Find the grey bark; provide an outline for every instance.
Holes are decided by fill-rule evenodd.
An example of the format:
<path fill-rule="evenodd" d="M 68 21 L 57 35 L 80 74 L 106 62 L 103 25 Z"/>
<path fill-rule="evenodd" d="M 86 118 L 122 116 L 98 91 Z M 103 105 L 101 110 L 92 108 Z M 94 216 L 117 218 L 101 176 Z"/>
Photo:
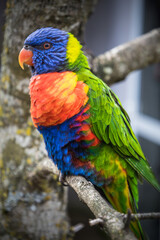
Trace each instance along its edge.
<path fill-rule="evenodd" d="M 121 45 L 114 48 L 94 58 L 92 62 L 92 68 L 95 74 L 96 74 L 104 81 L 109 85 L 122 80 L 131 72 L 135 70 L 141 69 L 151 64 L 158 63 L 160 62 L 160 29 L 155 29 L 148 33 L 143 35 L 132 41 Z"/>
<path fill-rule="evenodd" d="M 65 179 L 67 184 L 73 188 L 77 194 L 80 200 L 86 204 L 92 212 L 97 219 L 89 220 L 90 227 L 95 225 L 100 224 L 103 229 L 108 237 L 113 240 L 135 240 L 137 239 L 133 233 L 129 228 L 130 221 L 134 221 L 139 220 L 160 218 L 160 212 L 154 213 L 156 212 L 148 213 L 138 213 L 134 214 L 130 211 L 126 214 L 121 213 L 113 209 L 102 197 L 97 191 L 91 183 L 84 178 L 80 176 L 67 176 Z M 59 174 L 58 168 L 48 159 L 41 161 L 33 170 L 28 176 L 29 181 L 33 183 L 31 184 L 41 185 L 42 179 L 48 176 L 53 174 L 58 176 Z M 78 229 L 83 227 L 80 223 L 80 227 L 78 224 Z"/>
<path fill-rule="evenodd" d="M 85 202 L 90 209 L 92 211 L 96 218 L 100 218 L 104 220 L 102 225 L 104 230 L 109 238 L 109 239 L 114 240 L 135 240 L 137 239 L 133 233 L 129 228 L 125 229 L 125 225 L 123 221 L 123 215 L 112 208 L 109 205 L 101 196 L 95 189 L 92 184 L 82 177 L 78 176 L 79 177 L 67 177 L 67 181 L 71 187 L 75 190 L 81 200 Z"/>
<path fill-rule="evenodd" d="M 109 239 L 116 240 L 136 240 L 136 238 L 129 228 L 125 228 L 125 225 L 123 220 L 124 218 L 124 214 L 122 214 L 113 209 L 102 197 L 95 189 L 93 185 L 81 176 L 67 176 L 66 179 L 67 183 L 75 190 L 78 195 L 79 199 L 85 203 L 90 209 L 96 218 L 102 219 L 103 223 L 101 224 Z M 50 175 L 50 174 L 54 174 L 58 175 L 59 174 L 58 170 L 54 164 L 50 161 L 44 160 L 43 161 L 39 163 L 30 175 L 28 175 L 29 180 L 33 183 L 35 183 L 35 181 L 37 185 L 41 184 L 42 175 L 44 177 Z"/>
<path fill-rule="evenodd" d="M 29 101 L 28 88 L 30 75 L 29 71 L 23 72 L 18 65 L 17 59 L 19 51 L 23 45 L 24 39 L 32 32 L 38 28 L 49 26 L 57 27 L 74 33 L 79 39 L 83 37 L 83 33 L 85 24 L 89 15 L 92 11 L 96 2 L 91 0 L 81 1 L 74 0 L 70 1 L 66 0 L 54 0 L 50 1 L 46 0 L 35 1 L 29 0 L 11 0 L 7 1 L 6 18 L 2 59 L 2 63 L 0 85 L 0 239 L 4 240 L 13 239 L 33 240 L 43 239 L 47 240 L 54 239 L 67 239 L 67 235 L 69 231 L 69 221 L 66 213 L 67 197 L 67 189 L 62 187 L 56 180 L 55 176 L 42 177 L 39 185 L 28 180 L 27 176 L 38 162 L 46 157 L 45 149 L 41 138 L 33 126 L 30 118 L 29 107 L 30 103 Z"/>

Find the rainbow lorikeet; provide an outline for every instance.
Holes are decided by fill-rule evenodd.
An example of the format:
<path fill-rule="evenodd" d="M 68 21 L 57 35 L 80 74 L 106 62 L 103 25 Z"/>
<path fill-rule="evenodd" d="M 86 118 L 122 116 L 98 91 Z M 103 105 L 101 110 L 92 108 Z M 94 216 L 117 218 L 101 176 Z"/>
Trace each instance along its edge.
<path fill-rule="evenodd" d="M 39 29 L 28 36 L 24 42 L 24 46 L 19 55 L 19 62 L 22 69 L 24 63 L 30 66 L 32 75 L 29 88 L 30 88 L 31 106 L 30 112 L 34 124 L 39 131 L 43 136 L 49 156 L 58 167 L 63 175 L 81 175 L 98 187 L 104 191 L 106 197 L 115 209 L 121 212 L 126 213 L 128 209 L 135 213 L 138 201 L 138 194 L 137 181 L 142 176 L 159 191 L 160 187 L 143 153 L 139 143 L 135 136 L 131 127 L 129 117 L 121 104 L 119 99 L 105 83 L 91 72 L 86 56 L 83 54 L 82 47 L 77 39 L 70 33 L 54 28 L 49 27 Z M 139 221 L 131 223 L 131 227 L 138 239 L 143 239 L 143 234 Z"/>

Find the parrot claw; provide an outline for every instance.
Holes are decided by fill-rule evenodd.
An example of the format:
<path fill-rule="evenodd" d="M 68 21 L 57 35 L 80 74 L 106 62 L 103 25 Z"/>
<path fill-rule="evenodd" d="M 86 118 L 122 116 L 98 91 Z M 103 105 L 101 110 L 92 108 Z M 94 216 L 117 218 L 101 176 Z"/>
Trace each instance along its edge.
<path fill-rule="evenodd" d="M 110 178 L 109 176 L 106 180 L 105 178 L 105 185 L 107 186 L 111 184 L 114 179 L 112 176 Z"/>
<path fill-rule="evenodd" d="M 124 229 L 128 229 L 131 221 L 131 213 L 132 213 L 130 209 L 128 209 L 127 214 L 126 213 L 123 220 L 124 224 Z"/>
<path fill-rule="evenodd" d="M 60 181 L 63 186 L 68 186 L 68 184 L 65 179 L 66 176 L 64 175 L 60 172 L 59 175 L 59 183 Z"/>

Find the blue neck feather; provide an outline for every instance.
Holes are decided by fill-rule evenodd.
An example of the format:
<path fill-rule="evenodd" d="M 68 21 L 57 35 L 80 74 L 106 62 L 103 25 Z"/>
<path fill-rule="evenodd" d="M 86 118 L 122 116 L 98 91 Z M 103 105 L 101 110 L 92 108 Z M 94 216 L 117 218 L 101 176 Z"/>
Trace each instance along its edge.
<path fill-rule="evenodd" d="M 75 116 L 58 125 L 49 127 L 39 126 L 38 129 L 43 136 L 46 146 L 47 151 L 49 156 L 56 165 L 63 175 L 82 175 L 94 184 L 94 185 L 101 186 L 104 184 L 104 180 L 102 179 L 97 180 L 97 173 L 95 169 L 87 166 L 87 160 L 89 160 L 90 149 L 85 141 L 76 141 L 81 137 L 83 133 L 79 133 L 80 127 L 76 125 L 75 119 L 82 113 L 80 113 Z M 98 151 L 92 149 L 92 154 L 98 154 Z M 71 128 L 74 124 L 76 126 Z M 80 162 L 80 165 L 77 164 Z"/>

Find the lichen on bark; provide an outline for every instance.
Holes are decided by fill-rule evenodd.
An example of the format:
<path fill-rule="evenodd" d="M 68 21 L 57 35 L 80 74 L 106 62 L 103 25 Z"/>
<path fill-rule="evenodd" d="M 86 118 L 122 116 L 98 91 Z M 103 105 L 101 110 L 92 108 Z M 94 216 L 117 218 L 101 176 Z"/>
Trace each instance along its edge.
<path fill-rule="evenodd" d="M 65 189 L 58 183 L 56 178 L 52 175 L 46 178 L 42 177 L 42 181 L 40 185 L 33 184 L 28 181 L 28 175 L 38 162 L 47 156 L 42 139 L 33 126 L 30 116 L 29 109 L 30 102 L 28 93 L 28 89 L 30 74 L 28 69 L 23 72 L 20 68 L 17 61 L 19 50 L 22 48 L 24 39 L 32 32 L 38 28 L 49 26 L 55 27 L 70 31 L 76 35 L 79 39 L 83 39 L 83 35 L 84 27 L 88 17 L 93 10 L 96 2 L 91 0 L 81 1 L 74 0 L 70 1 L 66 0 L 55 0 L 51 1 L 45 0 L 37 1 L 27 0 L 8 0 L 6 10 L 6 19 L 4 35 L 3 51 L 1 57 L 2 63 L 0 85 L 0 175 L 0 239 L 28 239 L 43 239 L 47 240 L 54 239 L 67 239 L 67 235 L 69 231 L 69 220 L 66 212 L 67 200 L 67 189 Z"/>

